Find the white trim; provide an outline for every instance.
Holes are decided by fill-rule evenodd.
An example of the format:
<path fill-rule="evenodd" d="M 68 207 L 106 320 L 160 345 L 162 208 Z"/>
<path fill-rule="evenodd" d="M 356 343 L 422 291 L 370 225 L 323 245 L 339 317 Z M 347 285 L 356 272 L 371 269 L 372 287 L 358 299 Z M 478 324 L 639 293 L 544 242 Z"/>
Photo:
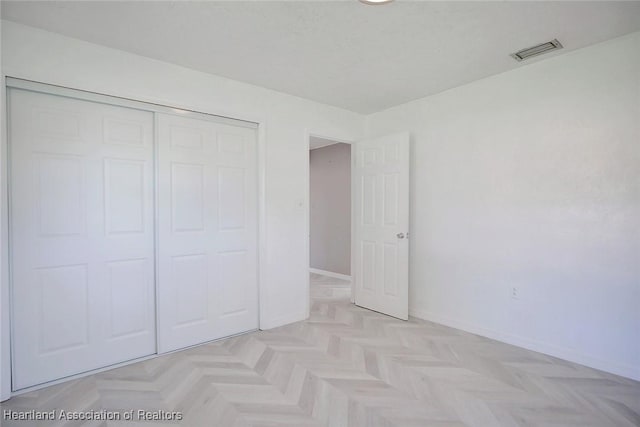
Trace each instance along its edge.
<path fill-rule="evenodd" d="M 161 347 L 161 337 L 159 325 L 160 324 L 159 313 L 160 304 L 159 293 L 159 265 L 158 261 L 159 257 L 159 240 L 160 233 L 158 220 L 160 213 L 158 200 L 159 200 L 159 169 L 159 136 L 158 113 L 153 111 L 153 138 L 152 142 L 153 150 L 153 161 L 152 165 L 153 169 L 153 198 L 154 220 L 153 228 L 154 240 L 154 296 L 155 302 L 154 306 L 155 312 L 155 354 L 158 354 Z"/>
<path fill-rule="evenodd" d="M 266 119 L 258 120 L 257 138 L 258 186 L 258 271 L 258 313 L 259 323 L 258 328 L 262 330 L 265 329 L 268 322 L 268 293 L 266 276 L 267 270 L 267 252 L 268 254 L 267 239 L 266 184 L 267 162 L 266 148 L 267 134 L 267 123 Z"/>
<path fill-rule="evenodd" d="M 6 87 L 8 87 L 46 94 L 66 97 L 111 105 L 119 106 L 153 112 L 174 115 L 182 117 L 188 117 L 236 126 L 245 127 L 256 129 L 259 125 L 254 122 L 245 120 L 232 118 L 220 115 L 181 108 L 155 103 L 135 100 L 128 98 L 93 92 L 56 85 L 43 83 L 7 76 L 6 79 Z"/>
<path fill-rule="evenodd" d="M 304 134 L 306 150 L 305 175 L 305 254 L 305 258 L 308 264 L 308 269 L 311 270 L 310 259 L 310 151 L 310 138 L 315 137 L 351 145 L 357 142 L 347 137 L 340 137 L 328 136 L 331 132 L 324 133 L 322 132 L 315 132 L 305 128 Z M 352 191 L 351 192 L 351 238 L 350 242 L 351 250 L 351 270 L 353 274 L 353 228 L 354 223 L 353 204 L 353 174 L 351 180 Z M 310 278 L 308 274 L 306 278 L 305 318 L 308 318 L 310 314 Z M 351 151 L 351 172 L 353 172 L 353 148 Z M 353 289 L 351 289 L 351 302 L 354 302 Z"/>
<path fill-rule="evenodd" d="M 318 269 L 314 268 L 310 268 L 309 270 L 311 274 L 312 273 L 321 275 L 334 278 L 350 281 L 351 283 L 352 279 L 352 276 L 334 272 Z"/>
<path fill-rule="evenodd" d="M 192 109 L 180 107 L 173 107 L 143 100 L 137 100 L 66 87 L 6 76 L 3 74 L 0 88 L 2 105 L 7 106 L 6 91 L 8 87 L 39 92 L 148 111 L 197 118 L 237 126 L 257 129 L 258 229 L 257 269 L 258 305 L 258 329 L 269 329 L 267 311 L 268 293 L 266 287 L 266 202 L 266 118 L 256 117 L 232 118 L 226 115 L 196 111 Z M 7 238 L 9 226 L 8 211 L 8 170 L 7 165 L 8 131 L 7 120 L 9 112 L 3 108 L 0 124 L 0 226 L 0 320 L 0 401 L 4 401 L 15 395 L 72 379 L 81 377 L 163 355 L 156 354 L 79 374 L 14 392 L 11 384 L 11 317 L 9 265 L 9 243 Z M 154 143 L 157 132 L 157 121 L 154 114 Z M 156 326 L 157 322 L 157 294 L 156 296 Z M 277 324 L 280 319 L 276 319 L 270 324 Z M 158 155 L 154 144 L 154 155 Z M 156 340 L 156 351 L 160 342 Z"/>
<path fill-rule="evenodd" d="M 635 380 L 640 381 L 640 367 L 620 363 L 595 357 L 572 349 L 520 336 L 491 329 L 480 327 L 462 320 L 450 318 L 446 316 L 439 315 L 429 311 L 415 307 L 410 307 L 409 312 L 410 316 L 429 321 L 492 339 L 498 341 L 551 356 L 599 370 Z"/>
<path fill-rule="evenodd" d="M 302 321 L 301 319 L 305 319 L 303 313 L 295 312 L 294 313 L 290 313 L 272 318 L 266 323 L 262 329 L 266 330 L 271 329 L 290 324 Z"/>
<path fill-rule="evenodd" d="M 338 144 L 341 142 L 328 142 L 328 143 L 321 145 L 313 147 L 310 146 L 309 150 L 311 151 L 322 148 Z"/>
<path fill-rule="evenodd" d="M 10 304 L 9 267 L 8 216 L 8 186 L 7 137 L 8 127 L 6 123 L 8 117 L 5 80 L 6 75 L 2 74 L 0 93 L 0 207 L 0 402 L 11 398 L 11 325 Z"/>
<path fill-rule="evenodd" d="M 355 233 L 356 225 L 355 221 L 356 203 L 355 195 L 356 193 L 356 177 L 355 179 L 356 161 L 355 150 L 352 145 L 351 154 L 351 194 L 351 203 L 350 207 L 351 211 L 351 232 L 350 269 L 352 280 L 350 298 L 350 303 L 355 304 L 355 275 L 357 271 L 355 257 L 355 247 L 356 237 Z"/>

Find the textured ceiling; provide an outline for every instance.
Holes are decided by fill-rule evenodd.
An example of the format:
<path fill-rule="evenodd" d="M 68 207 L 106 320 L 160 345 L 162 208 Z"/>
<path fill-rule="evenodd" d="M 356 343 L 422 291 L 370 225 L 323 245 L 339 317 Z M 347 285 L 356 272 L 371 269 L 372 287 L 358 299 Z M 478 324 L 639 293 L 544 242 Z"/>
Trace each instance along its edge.
<path fill-rule="evenodd" d="M 2 1 L 3 18 L 73 37 L 265 87 L 362 113 L 371 113 L 540 60 L 517 63 L 508 54 L 557 37 L 566 48 L 542 58 L 563 54 L 571 50 L 640 30 L 640 2 L 525 1 L 459 2 L 396 1 L 385 6 L 368 6 L 353 0 L 341 1 L 254 2 L 236 1 L 214 2 L 176 1 L 62 2 Z"/>

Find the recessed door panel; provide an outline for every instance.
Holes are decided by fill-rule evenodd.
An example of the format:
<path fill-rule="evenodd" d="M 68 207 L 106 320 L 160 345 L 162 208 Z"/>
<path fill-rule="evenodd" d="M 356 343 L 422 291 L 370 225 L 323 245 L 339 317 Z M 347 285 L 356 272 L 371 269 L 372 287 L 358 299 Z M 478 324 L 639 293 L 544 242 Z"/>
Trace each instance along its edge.
<path fill-rule="evenodd" d="M 372 241 L 361 241 L 361 255 L 362 253 L 361 264 L 362 286 L 365 290 L 371 291 L 375 290 L 376 276 L 376 242 Z"/>
<path fill-rule="evenodd" d="M 245 169 L 241 168 L 235 168 L 221 167 L 218 171 L 218 198 L 219 226 L 220 230 L 230 230 L 243 228 L 245 223 L 245 210 L 246 206 L 245 199 L 246 188 L 245 181 Z"/>
<path fill-rule="evenodd" d="M 32 123 L 34 127 L 34 138 L 38 139 L 41 137 L 47 140 L 54 142 L 58 140 L 63 140 L 67 142 L 83 142 L 82 133 L 83 126 L 86 122 L 82 113 L 74 109 L 65 109 L 65 104 L 59 101 L 56 106 L 42 107 L 35 105 L 31 105 L 31 113 Z"/>
<path fill-rule="evenodd" d="M 398 215 L 399 207 L 398 203 L 399 181 L 399 174 L 395 173 L 390 174 L 385 174 L 382 176 L 383 182 L 383 224 L 386 226 L 394 226 L 398 224 Z"/>
<path fill-rule="evenodd" d="M 171 148 L 196 150 L 203 151 L 205 139 L 207 138 L 205 129 L 201 129 L 190 127 L 185 127 L 176 125 L 169 128 Z"/>
<path fill-rule="evenodd" d="M 177 232 L 186 231 L 202 231 L 204 226 L 204 219 L 205 215 L 204 208 L 204 164 L 171 163 L 171 202 L 173 231 Z"/>
<path fill-rule="evenodd" d="M 150 184 L 145 181 L 145 161 L 114 159 L 109 158 L 104 161 L 105 178 L 105 219 L 107 234 L 134 233 L 143 233 L 145 222 L 145 193 L 152 190 L 146 187 Z"/>
<path fill-rule="evenodd" d="M 241 158 L 245 153 L 245 145 L 247 144 L 246 137 L 242 135 L 235 133 L 225 133 L 223 132 L 218 134 L 218 149 L 220 154 L 227 155 L 236 156 L 238 160 L 242 160 Z"/>
<path fill-rule="evenodd" d="M 116 339 L 123 338 L 131 335 L 144 333 L 148 332 L 149 302 L 154 297 L 149 291 L 149 284 L 152 279 L 149 275 L 149 259 L 130 259 L 128 260 L 120 260 L 107 263 L 110 295 L 109 302 L 110 328 L 110 339 Z"/>
<path fill-rule="evenodd" d="M 360 194 L 362 195 L 361 208 L 360 210 L 361 214 L 361 219 L 360 221 L 363 226 L 371 226 L 375 225 L 376 219 L 376 175 L 363 175 L 361 178 L 361 189 Z"/>
<path fill-rule="evenodd" d="M 44 357 L 47 353 L 68 351 L 75 347 L 89 345 L 88 327 L 89 323 L 88 270 L 86 265 L 66 266 L 43 268 L 38 271 L 38 279 L 39 292 L 37 298 L 41 314 L 39 323 L 40 347 L 38 355 Z"/>
<path fill-rule="evenodd" d="M 36 208 L 38 213 L 40 236 L 54 236 L 84 234 L 85 214 L 83 166 L 83 160 L 81 156 L 58 155 L 34 153 L 33 157 L 37 164 L 36 171 L 38 182 Z"/>
<path fill-rule="evenodd" d="M 128 120 L 124 118 L 106 117 L 103 121 L 104 142 L 113 144 L 137 145 L 141 146 L 145 144 L 145 125 L 135 120 Z"/>
<path fill-rule="evenodd" d="M 393 296 L 397 296 L 398 290 L 397 276 L 398 276 L 398 244 L 394 242 L 392 243 L 383 243 L 383 276 L 384 280 L 383 291 L 385 295 Z"/>
<path fill-rule="evenodd" d="M 221 293 L 221 301 L 225 302 L 220 308 L 220 312 L 222 316 L 241 313 L 252 308 L 247 305 L 248 295 L 251 291 L 251 282 L 247 277 L 247 271 L 251 271 L 252 267 L 249 263 L 249 258 L 246 251 L 229 251 L 220 253 L 219 262 L 220 269 L 219 282 Z"/>
<path fill-rule="evenodd" d="M 175 289 L 175 327 L 179 328 L 197 323 L 207 322 L 208 314 L 208 288 L 207 261 L 205 253 L 192 255 L 177 256 L 172 258 L 173 268 L 171 279 L 172 283 L 178 284 Z"/>

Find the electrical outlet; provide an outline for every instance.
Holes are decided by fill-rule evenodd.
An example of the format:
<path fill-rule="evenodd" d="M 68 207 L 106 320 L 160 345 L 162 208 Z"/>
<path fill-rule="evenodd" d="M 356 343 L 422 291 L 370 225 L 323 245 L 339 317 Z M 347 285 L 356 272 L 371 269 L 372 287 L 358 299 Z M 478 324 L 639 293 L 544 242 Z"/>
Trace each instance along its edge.
<path fill-rule="evenodd" d="M 515 287 L 515 286 L 511 288 L 511 298 L 516 300 L 519 299 L 519 291 L 518 287 Z"/>

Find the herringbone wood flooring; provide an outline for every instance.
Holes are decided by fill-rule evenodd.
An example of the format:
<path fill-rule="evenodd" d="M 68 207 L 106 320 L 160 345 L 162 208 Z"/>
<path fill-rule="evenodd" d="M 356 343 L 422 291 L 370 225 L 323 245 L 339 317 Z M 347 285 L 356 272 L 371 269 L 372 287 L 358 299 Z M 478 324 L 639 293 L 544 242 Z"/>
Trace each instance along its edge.
<path fill-rule="evenodd" d="M 173 425 L 234 427 L 255 426 L 434 426 L 579 426 L 583 427 L 640 426 L 640 383 L 443 326 L 415 319 L 405 322 L 354 306 L 348 302 L 349 288 L 346 282 L 314 276 L 311 319 L 272 330 L 251 333 L 90 376 L 12 398 L 1 405 L 2 410 L 119 410 L 182 411 L 184 418 L 181 422 L 122 421 L 64 422 L 2 421 L 2 426 L 72 425 L 103 426 L 169 426 Z"/>

